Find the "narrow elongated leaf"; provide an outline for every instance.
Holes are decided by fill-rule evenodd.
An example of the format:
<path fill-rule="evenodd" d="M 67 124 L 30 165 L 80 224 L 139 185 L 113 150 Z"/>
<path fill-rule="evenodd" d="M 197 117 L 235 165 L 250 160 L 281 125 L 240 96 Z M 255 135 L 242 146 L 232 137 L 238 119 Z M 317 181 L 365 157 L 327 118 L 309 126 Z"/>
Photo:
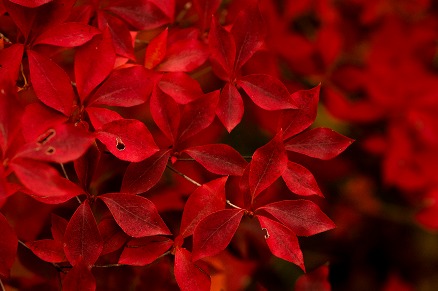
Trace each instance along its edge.
<path fill-rule="evenodd" d="M 152 90 L 152 82 L 149 82 L 148 75 L 145 68 L 141 66 L 134 66 L 126 68 L 113 71 L 109 77 L 90 99 L 89 105 L 105 105 L 112 106 L 129 107 L 141 104 L 145 102 L 149 96 Z"/>
<path fill-rule="evenodd" d="M 281 122 L 281 127 L 284 132 L 283 138 L 286 139 L 295 135 L 301 132 L 309 127 L 314 121 L 317 115 L 317 108 L 319 99 L 320 85 L 319 85 L 309 90 L 300 90 L 290 95 L 295 104 L 297 104 L 298 108 L 297 110 L 287 110 L 283 112 Z"/>
<path fill-rule="evenodd" d="M 68 223 L 68 221 L 63 218 L 56 215 L 52 213 L 51 216 L 51 232 L 54 240 L 63 243 L 64 241 L 64 236 Z"/>
<path fill-rule="evenodd" d="M 166 168 L 167 163 L 170 156 L 170 150 L 163 150 L 158 152 L 145 160 L 138 163 L 131 163 L 128 167 L 123 178 L 121 192 L 133 194 L 138 194 L 143 193 L 151 189 L 161 178 Z"/>
<path fill-rule="evenodd" d="M 203 43 L 196 39 L 189 39 L 187 40 L 178 41 L 168 46 L 166 56 L 160 65 L 156 66 L 158 71 L 171 72 L 189 72 L 201 66 L 208 58 L 208 51 L 207 47 Z"/>
<path fill-rule="evenodd" d="M 282 177 L 285 182 L 287 186 L 292 192 L 296 194 L 305 196 L 314 195 L 323 196 L 312 173 L 304 167 L 298 164 L 289 161 L 287 169 L 283 172 Z"/>
<path fill-rule="evenodd" d="M 119 159 L 134 162 L 139 162 L 151 156 L 159 150 L 155 143 L 151 134 L 145 125 L 140 121 L 132 119 L 124 119 L 120 120 L 116 120 L 103 125 L 101 129 L 97 134 L 97 138 L 106 145 L 109 151 Z"/>
<path fill-rule="evenodd" d="M 158 235 L 166 235 L 171 234 L 169 230 L 158 213 L 158 212 L 154 204 L 149 200 L 143 197 L 129 194 L 112 193 L 99 196 L 100 199 L 107 205 L 115 220 L 125 233 L 133 237 L 138 237 Z"/>
<path fill-rule="evenodd" d="M 34 8 L 50 2 L 54 0 L 51 0 L 16 0 L 9 0 L 12 2 L 20 5 L 25 7 Z"/>
<path fill-rule="evenodd" d="M 242 87 L 255 104 L 261 108 L 266 110 L 270 110 L 293 109 L 297 108 L 288 91 L 284 84 L 277 79 L 269 75 L 259 74 L 253 74 L 242 77 L 238 80 L 237 84 Z"/>
<path fill-rule="evenodd" d="M 74 47 L 82 45 L 89 41 L 96 35 L 100 33 L 100 31 L 94 27 L 82 23 L 72 22 L 68 22 L 53 26 L 52 26 L 47 30 L 40 34 L 34 42 L 34 45 L 39 44 L 46 44 L 58 46 L 63 47 Z"/>
<path fill-rule="evenodd" d="M 233 37 L 231 33 L 224 29 L 213 17 L 212 20 L 208 38 L 209 43 L 210 57 L 211 61 L 217 65 L 213 67 L 216 69 L 215 71 L 221 79 L 227 79 L 231 77 L 234 67 L 235 58 L 236 54 L 236 45 Z"/>
<path fill-rule="evenodd" d="M 27 52 L 29 63 L 30 74 L 32 85 L 38 98 L 46 105 L 68 116 L 72 113 L 74 102 L 74 93 L 71 84 L 71 82 L 66 72 L 54 62 L 38 53 L 28 50 Z"/>
<path fill-rule="evenodd" d="M 118 263 L 127 265 L 136 266 L 144 266 L 150 264 L 170 249 L 173 244 L 172 240 L 168 238 L 159 236 L 155 236 L 151 237 L 147 237 L 135 239 L 130 240 L 126 245 L 121 255 Z"/>
<path fill-rule="evenodd" d="M 265 237 L 267 244 L 273 255 L 290 262 L 295 264 L 305 271 L 305 269 L 302 251 L 301 251 L 297 237 L 291 230 L 281 224 L 266 217 L 262 216 L 257 216 L 257 220 L 258 219 L 263 230 L 266 232 Z"/>
<path fill-rule="evenodd" d="M 195 80 L 185 73 L 181 72 L 169 72 L 163 76 L 160 80 L 158 84 L 159 88 L 165 93 L 172 97 L 178 104 L 186 104 L 202 96 L 203 94 L 202 90 L 199 83 Z"/>
<path fill-rule="evenodd" d="M 4 216 L 0 212 L 0 233 L 2 234 L 2 238 L 0 241 L 0 277 L 9 277 L 10 270 L 15 260 L 17 251 L 18 241 L 17 237 L 14 231 L 10 226 L 8 222 Z"/>
<path fill-rule="evenodd" d="M 183 248 L 178 248 L 175 254 L 175 265 L 174 270 L 175 278 L 179 287 L 183 291 L 191 291 L 193 290 L 206 291 L 210 290 L 211 282 L 210 276 L 203 270 L 195 264 L 192 260 L 192 256 L 189 251 Z"/>
<path fill-rule="evenodd" d="M 15 159 L 10 164 L 10 166 L 22 184 L 27 188 L 33 192 L 32 197 L 42 202 L 50 204 L 57 204 L 62 203 L 70 199 L 83 193 L 83 190 L 78 186 L 72 182 L 60 176 L 60 174 L 53 168 L 47 164 L 29 159 Z"/>
<path fill-rule="evenodd" d="M 74 66 L 75 80 L 80 98 L 83 102 L 93 89 L 94 89 L 108 76 L 113 69 L 116 57 L 109 29 L 108 28 L 103 31 L 101 35 L 97 36 L 87 43 L 77 49 L 74 62 Z"/>
<path fill-rule="evenodd" d="M 288 159 L 284 147 L 282 139 L 282 132 L 280 131 L 270 142 L 255 151 L 250 165 L 249 176 L 249 185 L 252 197 L 255 197 L 277 180 L 283 173 L 287 167 Z"/>
<path fill-rule="evenodd" d="M 206 257 L 215 255 L 226 248 L 237 230 L 244 213 L 244 210 L 240 209 L 224 209 L 211 214 L 199 222 L 194 230 L 193 239 L 193 260 L 195 261 Z"/>
<path fill-rule="evenodd" d="M 38 160 L 62 163 L 70 162 L 77 159 L 83 155 L 94 142 L 95 139 L 93 135 L 83 129 L 72 124 L 64 124 L 59 124 L 41 133 L 39 137 L 25 146 L 17 155 Z"/>
<path fill-rule="evenodd" d="M 315 203 L 307 200 L 283 200 L 285 201 L 276 202 L 260 207 L 258 210 L 266 211 L 291 230 L 298 236 L 309 236 L 332 229 L 336 226 L 320 209 Z"/>
<path fill-rule="evenodd" d="M 353 140 L 327 128 L 316 128 L 302 133 L 286 141 L 285 146 L 286 150 L 296 152 L 312 157 L 327 160 L 335 157 L 345 150 L 348 146 L 352 144 Z"/>
<path fill-rule="evenodd" d="M 167 52 L 167 45 L 168 29 L 166 28 L 150 42 L 146 49 L 145 60 L 145 67 L 148 69 L 152 69 L 162 62 L 162 61 L 165 57 Z"/>
<path fill-rule="evenodd" d="M 183 141 L 192 136 L 198 133 L 209 126 L 213 121 L 215 116 L 215 112 L 219 97 L 219 90 L 206 94 L 202 97 L 190 103 L 185 106 L 181 116 L 181 124 L 179 130 L 179 142 Z"/>
<path fill-rule="evenodd" d="M 58 241 L 49 239 L 43 239 L 45 240 L 40 240 L 29 242 L 26 244 L 33 253 L 41 259 L 47 262 L 58 263 L 62 262 L 66 260 L 62 243 Z"/>
<path fill-rule="evenodd" d="M 241 96 L 239 92 L 235 86 L 230 83 L 226 83 L 222 89 L 220 95 L 220 99 L 216 111 L 216 113 L 219 119 L 226 128 L 229 133 L 240 123 L 244 113 L 244 104 Z"/>
<path fill-rule="evenodd" d="M 84 201 L 77 209 L 68 223 L 64 237 L 64 252 L 69 262 L 74 266 L 83 263 L 87 266 L 93 265 L 99 257 L 103 248 L 103 242 L 98 229 L 97 224 L 92 211 L 87 201 Z"/>
<path fill-rule="evenodd" d="M 81 261 L 73 267 L 62 280 L 62 291 L 75 291 L 79 290 L 84 291 L 96 291 L 96 282 L 94 276 L 91 271 L 90 267 L 82 261 Z"/>
<path fill-rule="evenodd" d="M 154 88 L 150 101 L 151 114 L 153 119 L 156 124 L 160 129 L 173 144 L 177 137 L 178 128 L 180 123 L 180 110 L 178 104 L 168 95 L 158 88 Z"/>
<path fill-rule="evenodd" d="M 196 189 L 189 197 L 185 205 L 180 228 L 180 235 L 184 238 L 192 234 L 196 226 L 202 219 L 215 212 L 225 209 L 226 202 L 225 193 L 225 184 L 227 180 L 227 177 L 223 177 L 204 184 Z"/>
<path fill-rule="evenodd" d="M 240 13 L 233 25 L 231 32 L 234 37 L 236 44 L 236 50 L 235 71 L 239 70 L 254 54 L 263 44 L 266 32 L 265 25 L 258 9 L 257 5 L 252 5 Z"/>
<path fill-rule="evenodd" d="M 216 174 L 223 175 L 232 175 L 241 176 L 247 165 L 248 164 L 238 152 L 233 148 L 225 144 L 212 144 L 206 145 L 193 147 L 189 148 L 184 151 L 209 171 Z"/>

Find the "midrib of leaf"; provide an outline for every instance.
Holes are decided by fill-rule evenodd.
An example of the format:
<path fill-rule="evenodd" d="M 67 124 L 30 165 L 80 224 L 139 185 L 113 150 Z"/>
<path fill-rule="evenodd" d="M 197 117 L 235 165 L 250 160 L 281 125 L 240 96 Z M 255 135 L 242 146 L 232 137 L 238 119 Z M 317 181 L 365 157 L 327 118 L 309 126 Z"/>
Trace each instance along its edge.
<path fill-rule="evenodd" d="M 167 151 L 166 151 L 157 159 L 154 162 L 151 166 L 147 168 L 147 170 L 142 172 L 140 175 L 136 176 L 136 180 L 135 178 L 129 185 L 129 187 L 132 187 L 132 185 L 136 184 L 138 181 L 144 177 L 144 175 L 150 171 L 150 169 L 154 167 L 163 157 L 164 156 L 168 154 L 169 150 Z"/>
<path fill-rule="evenodd" d="M 270 156 L 266 167 L 264 167 L 264 170 L 262 174 L 258 180 L 258 181 L 254 189 L 253 197 L 253 199 L 257 191 L 257 189 L 261 181 L 265 175 L 269 166 L 270 167 L 271 163 L 272 164 L 273 157 L 274 155 L 274 151 L 272 151 Z"/>
<path fill-rule="evenodd" d="M 122 209 L 126 212 L 134 217 L 150 226 L 157 227 L 156 225 L 150 223 L 146 220 L 134 213 L 128 210 L 128 208 L 123 207 L 123 206 L 114 200 L 110 198 L 107 197 L 107 199 L 109 199 L 116 205 L 121 209 Z"/>

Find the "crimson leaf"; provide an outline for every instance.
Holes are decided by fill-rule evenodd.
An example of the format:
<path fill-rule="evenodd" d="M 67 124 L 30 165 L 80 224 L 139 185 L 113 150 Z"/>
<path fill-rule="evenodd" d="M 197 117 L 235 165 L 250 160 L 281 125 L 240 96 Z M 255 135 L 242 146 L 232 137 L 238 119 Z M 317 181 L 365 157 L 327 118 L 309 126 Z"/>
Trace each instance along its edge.
<path fill-rule="evenodd" d="M 241 96 L 239 92 L 234 85 L 228 82 L 222 89 L 220 95 L 220 99 L 216 111 L 218 117 L 229 133 L 240 123 L 243 116 L 244 110 L 244 104 Z"/>
<path fill-rule="evenodd" d="M 137 238 L 129 241 L 125 247 L 121 255 L 118 263 L 127 265 L 136 266 L 144 266 L 153 262 L 168 250 L 173 245 L 173 241 L 169 238 L 158 236 L 154 236 L 152 237 Z"/>
<path fill-rule="evenodd" d="M 197 188 L 190 196 L 185 205 L 183 215 L 181 220 L 180 235 L 184 238 L 192 234 L 197 224 L 203 219 L 214 212 L 225 209 L 226 200 L 225 197 L 225 184 L 227 180 L 227 177 L 223 177 L 209 182 Z"/>
<path fill-rule="evenodd" d="M 208 274 L 194 263 L 192 261 L 192 256 L 189 251 L 183 248 L 177 248 L 175 255 L 175 263 L 174 270 L 175 278 L 179 286 L 182 291 L 191 291 L 193 290 L 206 291 L 210 290 L 211 280 Z"/>
<path fill-rule="evenodd" d="M 312 173 L 304 167 L 298 164 L 289 161 L 287 169 L 283 172 L 282 177 L 285 182 L 287 186 L 292 192 L 296 194 L 305 196 L 314 195 L 323 196 Z"/>
<path fill-rule="evenodd" d="M 72 113 L 75 98 L 70 79 L 65 71 L 54 62 L 38 53 L 28 50 L 27 52 L 29 63 L 30 74 L 32 85 L 38 98 L 45 104 L 54 109 L 68 116 Z"/>
<path fill-rule="evenodd" d="M 269 75 L 259 74 L 253 74 L 242 77 L 238 80 L 237 84 L 242 87 L 256 105 L 266 110 L 270 110 L 293 109 L 297 107 L 294 101 L 291 97 L 285 85 L 277 79 Z"/>
<path fill-rule="evenodd" d="M 139 162 L 151 156 L 159 150 L 155 143 L 151 134 L 145 125 L 140 121 L 133 119 L 122 119 L 113 121 L 102 126 L 101 130 L 97 132 L 97 137 L 101 142 L 105 144 L 110 152 L 120 159 L 133 162 Z"/>
<path fill-rule="evenodd" d="M 220 78 L 227 79 L 232 75 L 236 52 L 236 45 L 233 37 L 229 31 L 225 30 L 213 17 L 212 19 L 211 28 L 208 36 L 210 55 L 210 59 L 214 65 L 213 67 Z"/>
<path fill-rule="evenodd" d="M 189 148 L 184 151 L 209 171 L 216 174 L 223 175 L 232 175 L 241 176 L 247 165 L 247 163 L 239 153 L 233 148 L 225 144 L 212 144 L 206 145 L 193 147 Z"/>
<path fill-rule="evenodd" d="M 150 100 L 150 108 L 152 117 L 154 121 L 159 128 L 172 143 L 175 142 L 180 122 L 180 110 L 178 105 L 175 100 L 167 94 L 163 92 L 158 88 L 154 88 L 153 93 Z"/>
<path fill-rule="evenodd" d="M 195 261 L 206 257 L 215 255 L 227 247 L 236 231 L 244 214 L 244 210 L 240 209 L 225 209 L 213 213 L 206 217 L 198 223 L 194 231 L 193 238 L 193 260 Z"/>
<path fill-rule="evenodd" d="M 291 230 L 298 236 L 309 236 L 335 228 L 335 224 L 324 214 L 316 204 L 310 201 L 301 199 L 299 200 L 286 200 L 272 203 L 259 208 L 257 211 L 260 210 L 266 211 Z"/>
<path fill-rule="evenodd" d="M 68 22 L 53 26 L 52 26 L 47 30 L 40 34 L 34 42 L 34 45 L 39 44 L 46 44 L 58 46 L 63 47 L 74 47 L 82 45 L 89 41 L 96 35 L 100 33 L 99 30 L 91 26 L 85 24 L 72 22 Z"/>
<path fill-rule="evenodd" d="M 169 72 L 163 76 L 160 80 L 158 84 L 159 88 L 165 93 L 172 97 L 178 104 L 186 104 L 202 96 L 203 94 L 202 90 L 198 82 L 185 73 L 181 72 Z"/>
<path fill-rule="evenodd" d="M 87 201 L 84 201 L 77 209 L 71 218 L 67 226 L 64 237 L 64 252 L 69 262 L 74 266 L 83 263 L 87 266 L 93 265 L 99 257 L 103 248 L 103 242 L 98 229 L 97 224 L 92 211 Z"/>
<path fill-rule="evenodd" d="M 170 45 L 167 49 L 167 54 L 162 63 L 156 68 L 160 71 L 175 72 L 189 72 L 201 66 L 208 58 L 208 51 L 206 47 L 203 43 L 196 39 L 189 39 L 185 40 L 178 41 Z"/>
<path fill-rule="evenodd" d="M 171 234 L 167 227 L 160 216 L 154 204 L 146 198 L 139 196 L 129 194 L 113 193 L 102 195 L 98 197 L 107 205 L 115 220 L 125 233 L 133 237 L 138 237 L 158 235 L 166 235 Z"/>
<path fill-rule="evenodd" d="M 15 260 L 17 249 L 18 244 L 18 240 L 16 235 L 14 231 L 10 226 L 8 222 L 4 216 L 0 212 L 0 233 L 2 234 L 2 238 L 0 241 L 0 276 L 5 277 L 9 277 L 10 270 Z"/>
<path fill-rule="evenodd" d="M 285 146 L 286 150 L 303 154 L 312 157 L 327 160 L 335 157 L 345 150 L 348 146 L 352 144 L 353 140 L 327 128 L 316 128 L 302 133 L 286 141 Z"/>
<path fill-rule="evenodd" d="M 250 165 L 249 176 L 249 184 L 252 197 L 255 197 L 260 194 L 263 190 L 267 188 L 281 176 L 287 167 L 288 159 L 284 147 L 282 139 L 282 132 L 280 131 L 270 142 L 255 151 Z"/>
<path fill-rule="evenodd" d="M 96 282 L 90 268 L 86 263 L 81 260 L 69 271 L 62 281 L 62 290 L 67 291 L 75 291 L 79 290 L 84 291 L 92 291 L 96 290 Z"/>
<path fill-rule="evenodd" d="M 64 249 L 62 243 L 59 241 L 48 239 L 40 240 L 26 243 L 27 245 L 32 252 L 41 259 L 47 262 L 57 263 L 65 261 Z"/>
<path fill-rule="evenodd" d="M 153 39 L 151 41 L 146 49 L 145 60 L 145 67 L 148 69 L 152 69 L 158 65 L 165 58 L 167 51 L 167 45 L 168 29 L 166 28 L 165 30 L 158 35 Z"/>
<path fill-rule="evenodd" d="M 292 231 L 283 225 L 266 217 L 262 216 L 257 216 L 257 220 L 258 219 L 262 228 L 266 232 L 265 237 L 267 244 L 273 255 L 295 264 L 305 271 L 303 256 L 299 244 L 297 237 Z"/>
<path fill-rule="evenodd" d="M 125 173 L 122 183 L 121 192 L 133 194 L 138 194 L 143 193 L 147 191 L 153 187 L 161 178 L 166 167 L 170 154 L 170 150 L 163 150 L 158 152 L 145 160 L 138 163 L 131 163 L 128 167 Z"/>

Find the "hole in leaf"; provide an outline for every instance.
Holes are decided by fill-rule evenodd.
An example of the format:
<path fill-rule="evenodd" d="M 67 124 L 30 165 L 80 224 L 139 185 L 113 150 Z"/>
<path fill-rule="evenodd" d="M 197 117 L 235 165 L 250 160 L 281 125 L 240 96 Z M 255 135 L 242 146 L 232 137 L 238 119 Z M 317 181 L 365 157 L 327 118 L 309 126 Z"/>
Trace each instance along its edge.
<path fill-rule="evenodd" d="M 266 231 L 265 232 L 264 238 L 267 239 L 270 237 L 268 230 L 266 228 L 262 228 L 262 231 Z"/>
<path fill-rule="evenodd" d="M 120 138 L 116 138 L 116 148 L 120 151 L 126 150 L 125 149 L 126 147 L 122 140 Z"/>
<path fill-rule="evenodd" d="M 56 150 L 54 147 L 50 146 L 49 146 L 45 152 L 47 155 L 53 155 L 56 151 Z"/>
<path fill-rule="evenodd" d="M 53 129 L 49 129 L 43 134 L 38 137 L 37 141 L 37 145 L 39 145 L 40 146 L 45 144 L 46 143 L 56 135 L 56 131 Z"/>

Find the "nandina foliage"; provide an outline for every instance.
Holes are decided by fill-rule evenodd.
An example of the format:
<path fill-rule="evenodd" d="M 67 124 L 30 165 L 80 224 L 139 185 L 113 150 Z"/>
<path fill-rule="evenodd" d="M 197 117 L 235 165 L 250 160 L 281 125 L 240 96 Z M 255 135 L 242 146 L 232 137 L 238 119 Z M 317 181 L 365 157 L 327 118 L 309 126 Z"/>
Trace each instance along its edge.
<path fill-rule="evenodd" d="M 177 286 L 183 290 L 209 290 L 216 275 L 222 273 L 214 267 L 219 263 L 244 264 L 242 271 L 250 272 L 264 265 L 262 261 L 252 266 L 232 256 L 230 249 L 238 247 L 233 241 L 245 226 L 259 239 L 255 247 L 260 253 L 268 252 L 305 270 L 305 264 L 298 237 L 314 235 L 335 228 L 334 224 L 318 205 L 323 195 L 312 173 L 293 158 L 299 155 L 325 160 L 337 156 L 351 144 L 352 140 L 328 128 L 310 128 L 317 114 L 320 86 L 291 92 L 278 74 L 250 67 L 257 53 L 267 50 L 265 23 L 261 13 L 264 4 L 253 1 L 238 2 L 194 0 L 192 6 L 173 0 L 159 1 L 155 0 L 85 1 L 63 0 L 30 1 L 4 0 L 0 4 L 0 158 L 0 204 L 2 212 L 0 216 L 0 275 L 11 287 L 22 288 L 21 276 L 11 269 L 15 261 L 36 275 L 25 279 L 28 287 L 54 289 L 61 282 L 62 290 L 105 290 L 125 288 L 134 281 L 140 289 L 155 287 L 160 290 Z M 120 286 L 113 284 L 101 270 L 119 268 L 130 275 L 114 278 Z M 17 216 L 13 205 L 17 201 L 33 210 L 26 213 L 31 224 Z M 171 280 L 155 280 L 155 271 L 165 278 L 169 270 L 173 270 Z M 42 261 L 44 267 L 55 272 L 39 275 Z M 272 128 L 264 134 L 253 130 L 259 128 Z M 141 271 L 127 266 L 148 266 Z M 252 137 L 239 137 L 244 132 L 253 133 Z M 263 118 L 254 118 L 252 111 Z"/>

